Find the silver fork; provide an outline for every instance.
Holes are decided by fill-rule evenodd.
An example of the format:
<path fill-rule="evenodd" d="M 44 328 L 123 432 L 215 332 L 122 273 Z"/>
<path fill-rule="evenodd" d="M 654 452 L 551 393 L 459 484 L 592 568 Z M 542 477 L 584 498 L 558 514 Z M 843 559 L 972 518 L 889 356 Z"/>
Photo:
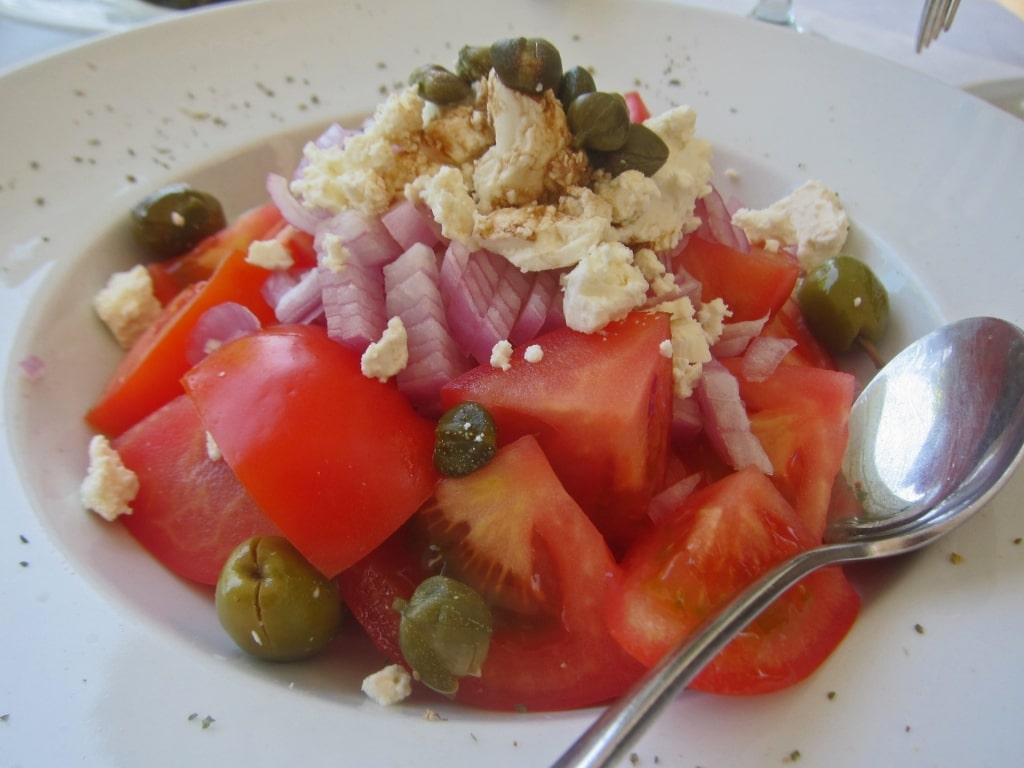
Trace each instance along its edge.
<path fill-rule="evenodd" d="M 952 25 L 960 0 L 926 0 L 919 23 L 916 50 L 919 53 L 938 37 L 944 31 L 948 31 Z"/>

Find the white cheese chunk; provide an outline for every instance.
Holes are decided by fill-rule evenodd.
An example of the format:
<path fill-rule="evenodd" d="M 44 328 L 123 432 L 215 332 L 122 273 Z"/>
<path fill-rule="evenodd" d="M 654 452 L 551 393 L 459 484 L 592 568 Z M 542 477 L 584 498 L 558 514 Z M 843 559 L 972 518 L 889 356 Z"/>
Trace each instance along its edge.
<path fill-rule="evenodd" d="M 116 273 L 111 276 L 103 289 L 96 294 L 93 300 L 93 308 L 123 348 L 129 348 L 163 310 L 160 302 L 155 298 L 152 280 L 145 266 L 138 265 L 129 270 Z"/>
<path fill-rule="evenodd" d="M 577 265 L 561 278 L 564 291 L 563 304 L 566 323 L 572 329 L 586 333 L 592 333 L 602 328 L 610 322 L 624 317 L 634 308 L 643 303 L 647 294 L 648 284 L 642 272 L 633 262 L 633 253 L 628 247 L 619 243 L 606 242 L 589 249 Z"/>
<path fill-rule="evenodd" d="M 285 245 L 276 239 L 250 242 L 245 260 L 249 263 L 267 270 L 287 270 L 294 266 L 294 260 L 291 253 Z"/>
<path fill-rule="evenodd" d="M 398 664 L 392 664 L 366 677 L 362 682 L 361 689 L 369 698 L 379 705 L 384 706 L 391 706 L 399 703 L 412 694 L 412 679 L 410 673 L 402 666 Z"/>
<path fill-rule="evenodd" d="M 109 521 L 113 521 L 122 514 L 132 514 L 131 503 L 139 491 L 139 480 L 136 474 L 125 466 L 120 455 L 104 435 L 96 435 L 91 438 L 88 448 L 89 462 L 86 476 L 80 485 L 80 496 L 83 506 Z"/>
<path fill-rule="evenodd" d="M 407 334 L 403 321 L 397 316 L 390 319 L 380 340 L 371 343 L 361 357 L 361 370 L 364 376 L 377 379 L 383 382 L 396 375 L 407 366 L 409 357 Z"/>

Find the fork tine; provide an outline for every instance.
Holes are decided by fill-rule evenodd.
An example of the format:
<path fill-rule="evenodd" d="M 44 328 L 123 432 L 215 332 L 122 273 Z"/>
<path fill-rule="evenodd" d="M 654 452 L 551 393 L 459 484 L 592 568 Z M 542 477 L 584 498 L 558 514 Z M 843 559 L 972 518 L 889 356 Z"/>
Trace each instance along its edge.
<path fill-rule="evenodd" d="M 945 22 L 943 26 L 943 31 L 949 31 L 952 25 L 956 13 L 960 4 L 960 0 L 953 0 L 947 13 L 945 18 Z"/>

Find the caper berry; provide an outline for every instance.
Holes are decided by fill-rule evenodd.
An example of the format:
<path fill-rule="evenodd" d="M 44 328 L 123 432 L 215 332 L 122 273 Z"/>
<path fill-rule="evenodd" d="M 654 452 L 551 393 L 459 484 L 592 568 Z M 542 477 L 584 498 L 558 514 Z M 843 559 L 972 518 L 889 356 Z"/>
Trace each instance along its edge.
<path fill-rule="evenodd" d="M 493 69 L 503 84 L 507 87 L 521 92 L 537 95 L 548 89 L 555 91 L 559 88 L 562 76 L 562 63 L 558 49 L 545 39 L 520 37 L 503 39 L 493 43 L 490 50 Z"/>
<path fill-rule="evenodd" d="M 435 691 L 452 696 L 458 689 L 460 676 L 479 676 L 488 651 L 492 630 L 492 619 L 490 610 L 480 595 L 466 584 L 444 576 L 431 576 L 419 585 L 408 602 L 396 599 L 394 607 L 400 612 L 399 643 L 403 656 L 419 680 Z"/>
<path fill-rule="evenodd" d="M 456 64 L 456 74 L 461 78 L 470 83 L 486 76 L 492 67 L 491 46 L 471 46 L 467 45 L 460 49 Z"/>
<path fill-rule="evenodd" d="M 137 203 L 131 210 L 132 232 L 137 242 L 157 257 L 168 258 L 186 253 L 207 237 L 226 227 L 226 219 L 220 202 L 211 194 L 194 189 L 184 184 L 173 184 L 160 189 Z"/>
<path fill-rule="evenodd" d="M 601 92 L 583 93 L 571 102 L 566 115 L 568 126 L 573 135 L 573 147 L 601 151 L 613 151 L 621 149 L 626 142 L 631 124 L 629 110 L 625 100 L 620 94 Z"/>
<path fill-rule="evenodd" d="M 230 555 L 219 577 L 215 594 L 215 602 L 219 621 L 238 646 L 251 656 L 270 661 L 288 661 L 308 657 L 323 649 L 333 637 L 341 621 L 342 605 L 335 583 L 322 575 L 283 537 L 263 536 L 248 539 Z"/>
<path fill-rule="evenodd" d="M 410 85 L 417 85 L 417 93 L 424 99 L 433 103 L 441 105 L 456 103 L 468 97 L 472 91 L 471 86 L 464 80 L 454 73 L 439 65 L 424 65 L 414 70 L 409 79 Z"/>
<path fill-rule="evenodd" d="M 568 110 L 572 102 L 580 95 L 596 91 L 596 84 L 593 77 L 589 71 L 579 66 L 574 66 L 564 72 L 559 86 L 558 97 L 562 104 L 564 109 Z"/>
<path fill-rule="evenodd" d="M 435 429 L 435 444 L 433 458 L 435 466 L 444 476 L 457 477 L 472 473 L 489 462 L 497 450 L 497 428 L 493 419 L 484 407 L 474 402 L 463 402 L 448 411 L 439 419 Z"/>
<path fill-rule="evenodd" d="M 668 159 L 669 149 L 662 139 L 653 131 L 639 123 L 630 123 L 626 141 L 619 149 L 608 152 L 591 150 L 588 155 L 593 166 L 606 171 L 614 177 L 628 170 L 637 170 L 648 176 L 654 175 Z"/>
<path fill-rule="evenodd" d="M 887 290 L 868 265 L 859 259 L 841 255 L 822 263 L 809 272 L 803 281 L 797 295 L 802 312 L 813 335 L 831 352 L 845 352 L 859 339 L 872 343 L 879 341 L 887 328 L 889 316 L 889 304 Z"/>

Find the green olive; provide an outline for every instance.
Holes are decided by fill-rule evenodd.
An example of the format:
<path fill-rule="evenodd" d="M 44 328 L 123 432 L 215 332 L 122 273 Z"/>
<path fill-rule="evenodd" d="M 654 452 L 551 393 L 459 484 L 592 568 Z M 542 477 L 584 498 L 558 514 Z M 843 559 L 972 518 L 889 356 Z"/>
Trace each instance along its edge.
<path fill-rule="evenodd" d="M 620 94 L 601 92 L 583 93 L 572 101 L 566 114 L 568 126 L 573 135 L 573 144 L 575 148 L 610 152 L 621 149 L 627 141 L 631 124 L 629 110 L 625 100 Z"/>
<path fill-rule="evenodd" d="M 131 209 L 132 233 L 136 240 L 154 255 L 161 258 L 168 258 L 186 253 L 207 237 L 226 227 L 226 219 L 220 202 L 211 194 L 194 189 L 184 184 L 175 184 L 164 187 L 140 201 Z"/>
<path fill-rule="evenodd" d="M 492 630 L 492 619 L 490 610 L 479 594 L 466 584 L 444 576 L 431 576 L 419 585 L 409 601 L 396 600 L 394 608 L 400 612 L 399 643 L 405 661 L 411 666 L 416 677 L 433 690 L 452 696 L 458 689 L 460 676 L 479 676 L 488 651 Z"/>
<path fill-rule="evenodd" d="M 216 585 L 215 600 L 219 622 L 238 646 L 251 656 L 270 661 L 288 661 L 308 657 L 323 649 L 334 636 L 341 621 L 342 605 L 335 583 L 322 575 L 283 537 L 264 536 L 251 538 L 238 547 L 228 558 Z"/>
<path fill-rule="evenodd" d="M 627 170 L 637 170 L 648 176 L 654 175 L 668 159 L 669 149 L 662 139 L 653 131 L 639 123 L 630 123 L 626 142 L 618 149 L 608 152 L 592 150 L 588 153 L 592 165 L 609 173 L 614 177 Z"/>
<path fill-rule="evenodd" d="M 479 469 L 489 462 L 497 450 L 497 427 L 492 417 L 484 407 L 474 402 L 464 402 L 453 407 L 440 418 L 435 429 L 434 465 L 442 475 L 456 477 L 467 475 Z"/>
<path fill-rule="evenodd" d="M 545 90 L 557 91 L 561 82 L 562 74 L 562 63 L 558 49 L 545 39 L 520 37 L 503 39 L 493 43 L 490 50 L 493 69 L 503 84 L 508 88 L 533 95 L 539 95 Z"/>
<path fill-rule="evenodd" d="M 409 79 L 410 85 L 417 86 L 418 94 L 424 99 L 433 103 L 441 105 L 456 103 L 468 97 L 472 91 L 471 86 L 464 80 L 454 73 L 439 65 L 424 65 L 414 70 Z"/>
<path fill-rule="evenodd" d="M 471 83 L 484 77 L 488 74 L 492 67 L 490 46 L 472 46 L 468 45 L 459 50 L 456 66 L 456 74 L 464 80 Z"/>
<path fill-rule="evenodd" d="M 846 351 L 859 339 L 872 343 L 879 342 L 887 327 L 889 316 L 889 302 L 886 289 L 867 264 L 853 257 L 838 256 L 824 262 L 812 270 L 804 279 L 797 296 L 803 314 L 813 335 L 832 352 Z"/>
<path fill-rule="evenodd" d="M 581 66 L 574 66 L 564 72 L 559 86 L 558 97 L 566 111 L 573 101 L 582 94 L 596 92 L 596 84 L 590 72 Z"/>

